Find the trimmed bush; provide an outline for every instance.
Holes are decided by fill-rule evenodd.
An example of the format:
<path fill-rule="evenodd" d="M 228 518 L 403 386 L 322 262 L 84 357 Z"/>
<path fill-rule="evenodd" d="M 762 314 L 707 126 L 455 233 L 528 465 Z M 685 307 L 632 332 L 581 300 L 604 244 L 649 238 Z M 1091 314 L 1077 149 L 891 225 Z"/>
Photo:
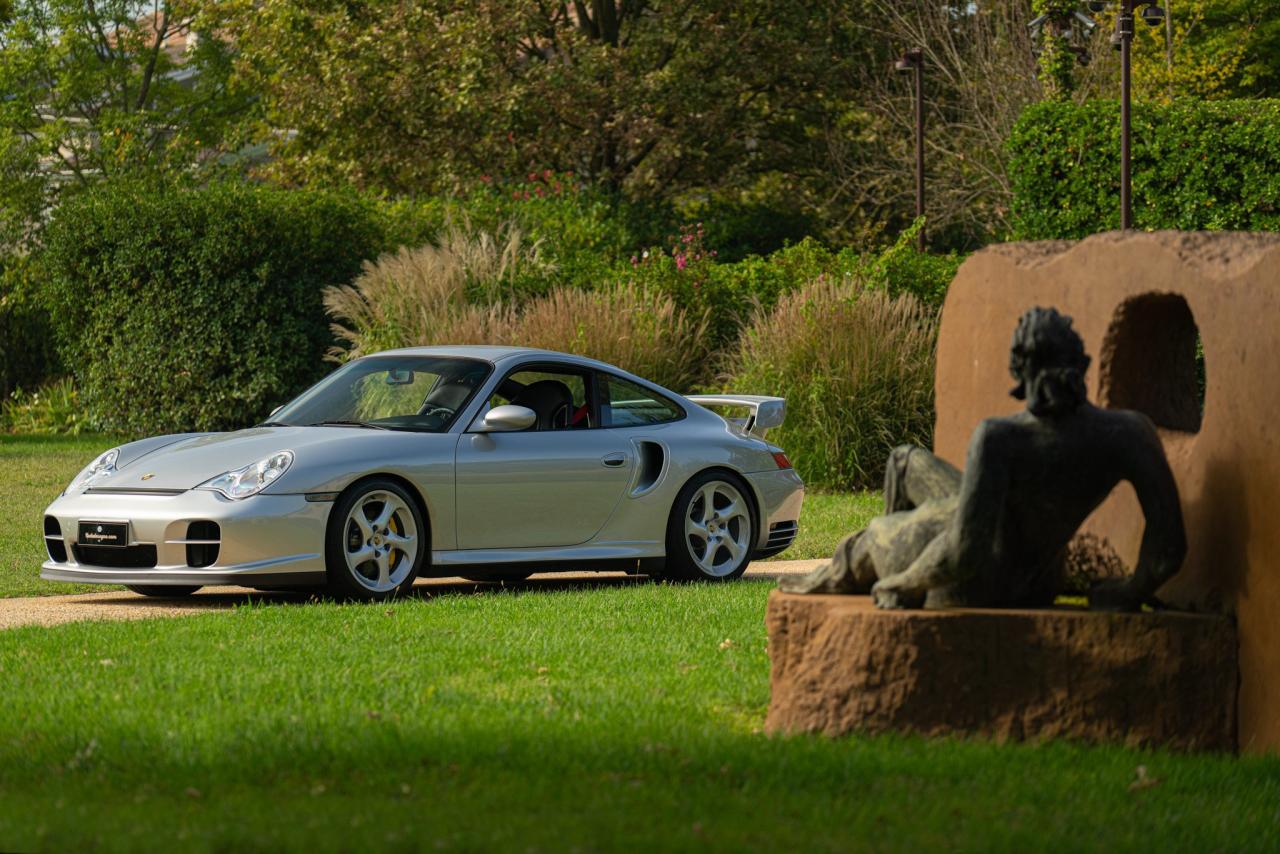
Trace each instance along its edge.
<path fill-rule="evenodd" d="M 782 296 L 773 312 L 760 312 L 728 359 L 726 388 L 734 392 L 785 396 L 788 410 L 785 424 L 769 436 L 786 449 L 800 474 L 814 487 L 836 489 L 879 488 L 889 452 L 902 443 L 932 444 L 934 353 L 937 330 L 936 313 L 909 293 L 897 297 L 847 281 L 818 280 L 803 289 Z"/>
<path fill-rule="evenodd" d="M 237 183 L 220 183 L 200 189 L 150 183 L 112 182 L 75 196 L 59 207 L 49 227 L 44 259 L 49 272 L 49 302 L 64 361 L 75 377 L 87 421 L 95 429 L 135 434 L 188 430 L 232 430 L 252 423 L 323 375 L 323 357 L 332 340 L 321 303 L 322 287 L 352 280 L 364 259 L 375 255 L 382 238 L 370 206 L 343 195 L 275 190 Z"/>
<path fill-rule="evenodd" d="M 1165 106 L 1141 102 L 1134 105 L 1133 136 L 1134 225 L 1141 229 L 1220 230 L 1280 230 L 1280 101 L 1181 101 Z M 1119 106 L 1115 101 L 1092 101 L 1084 104 L 1040 103 L 1026 109 L 1009 139 L 1015 237 L 1022 239 L 1074 239 L 1119 227 L 1120 159 Z"/>
<path fill-rule="evenodd" d="M 29 391 L 39 386 L 58 370 L 58 362 L 51 332 L 49 314 L 38 298 L 37 287 L 37 268 L 27 256 L 0 260 L 0 399 L 7 398 L 18 390 Z"/>

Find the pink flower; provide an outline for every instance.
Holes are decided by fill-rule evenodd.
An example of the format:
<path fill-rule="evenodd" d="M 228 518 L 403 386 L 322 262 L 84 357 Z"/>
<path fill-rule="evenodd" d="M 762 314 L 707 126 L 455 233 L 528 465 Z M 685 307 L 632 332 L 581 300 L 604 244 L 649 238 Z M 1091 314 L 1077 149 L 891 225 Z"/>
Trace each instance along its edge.
<path fill-rule="evenodd" d="M 630 260 L 632 266 L 637 266 L 639 262 L 637 256 L 633 255 Z"/>
<path fill-rule="evenodd" d="M 677 269 L 682 271 L 686 268 L 687 264 L 686 257 L 682 254 L 677 254 L 675 258 Z"/>

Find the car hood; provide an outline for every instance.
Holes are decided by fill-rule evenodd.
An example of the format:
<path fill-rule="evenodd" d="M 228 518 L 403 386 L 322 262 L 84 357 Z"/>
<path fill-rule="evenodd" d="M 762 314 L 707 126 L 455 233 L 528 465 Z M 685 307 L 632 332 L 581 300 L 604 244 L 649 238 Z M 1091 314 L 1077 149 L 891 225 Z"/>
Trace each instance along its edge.
<path fill-rule="evenodd" d="M 140 454 L 130 445 L 121 449 L 121 460 L 115 473 L 94 483 L 92 488 L 167 491 L 192 489 L 223 473 L 252 464 L 280 451 L 291 450 L 295 456 L 293 468 L 304 468 L 312 462 L 332 463 L 335 459 L 365 457 L 375 448 L 397 445 L 396 436 L 423 436 L 360 428 L 326 427 L 258 427 L 232 432 L 170 437 L 147 440 Z M 298 480 L 286 474 L 280 481 Z M 284 483 L 284 489 L 270 491 L 290 491 Z"/>

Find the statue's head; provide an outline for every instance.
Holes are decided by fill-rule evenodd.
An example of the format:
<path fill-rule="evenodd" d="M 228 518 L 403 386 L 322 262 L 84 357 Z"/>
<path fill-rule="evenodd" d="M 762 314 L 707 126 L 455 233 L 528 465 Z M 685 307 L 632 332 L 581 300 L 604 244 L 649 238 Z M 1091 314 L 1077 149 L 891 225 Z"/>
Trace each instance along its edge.
<path fill-rule="evenodd" d="M 1010 356 L 1010 370 L 1017 383 L 1011 394 L 1017 399 L 1027 401 L 1027 410 L 1039 416 L 1063 414 L 1073 411 L 1086 401 L 1085 373 L 1091 360 L 1085 352 L 1082 339 L 1072 328 L 1072 318 L 1059 314 L 1056 310 L 1037 307 L 1026 312 L 1021 318 L 1014 335 Z"/>

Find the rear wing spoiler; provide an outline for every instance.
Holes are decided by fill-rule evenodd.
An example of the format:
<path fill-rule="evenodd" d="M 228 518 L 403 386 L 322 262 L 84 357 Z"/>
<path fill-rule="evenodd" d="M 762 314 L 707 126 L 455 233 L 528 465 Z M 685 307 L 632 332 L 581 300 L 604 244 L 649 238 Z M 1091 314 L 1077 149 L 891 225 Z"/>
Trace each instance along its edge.
<path fill-rule="evenodd" d="M 762 439 L 768 430 L 781 425 L 785 418 L 785 399 L 765 396 L 724 394 L 726 395 L 691 395 L 686 398 L 694 403 L 707 408 L 716 409 L 721 407 L 738 408 L 746 408 L 748 412 L 747 418 L 731 418 L 717 412 L 726 422 Z"/>

